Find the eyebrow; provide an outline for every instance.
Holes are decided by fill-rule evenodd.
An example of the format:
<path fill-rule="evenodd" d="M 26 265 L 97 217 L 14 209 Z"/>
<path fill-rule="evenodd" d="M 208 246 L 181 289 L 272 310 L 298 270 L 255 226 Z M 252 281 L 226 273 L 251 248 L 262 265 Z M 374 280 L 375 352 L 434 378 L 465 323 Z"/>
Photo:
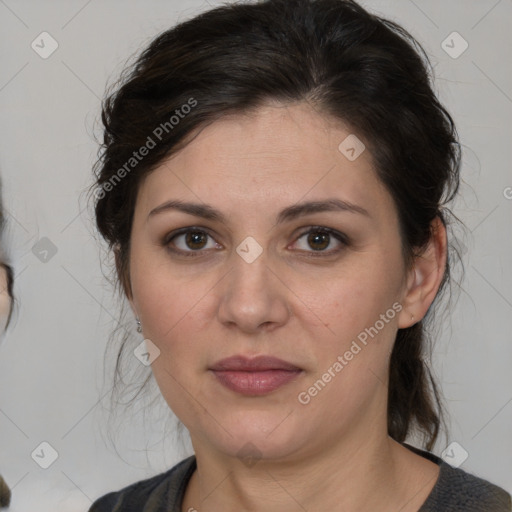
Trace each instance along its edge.
<path fill-rule="evenodd" d="M 335 198 L 325 200 L 305 202 L 296 204 L 283 209 L 277 216 L 276 224 L 280 224 L 313 213 L 334 211 L 354 213 L 370 217 L 369 212 L 364 208 L 355 204 Z M 210 205 L 206 204 L 195 203 L 178 200 L 170 200 L 151 210 L 148 216 L 148 220 L 155 215 L 172 210 L 177 210 L 198 217 L 222 223 L 226 223 L 227 219 L 224 214 Z"/>

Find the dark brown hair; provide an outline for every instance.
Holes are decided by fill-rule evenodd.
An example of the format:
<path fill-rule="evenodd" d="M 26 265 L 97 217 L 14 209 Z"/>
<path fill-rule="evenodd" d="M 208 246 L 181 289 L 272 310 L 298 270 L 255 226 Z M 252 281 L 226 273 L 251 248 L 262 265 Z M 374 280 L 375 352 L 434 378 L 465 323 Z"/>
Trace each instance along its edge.
<path fill-rule="evenodd" d="M 95 214 L 98 229 L 116 256 L 116 274 L 124 292 L 130 295 L 129 270 L 130 235 L 139 182 L 166 158 L 183 147 L 198 129 L 227 114 L 250 112 L 270 99 L 290 103 L 306 101 L 322 115 L 343 121 L 364 143 L 371 153 L 378 175 L 392 196 L 398 212 L 405 260 L 409 266 L 431 238 L 431 223 L 437 216 L 447 225 L 447 203 L 455 196 L 459 185 L 460 149 L 453 120 L 434 94 L 431 65 L 423 49 L 407 31 L 395 23 L 370 13 L 353 0 L 269 0 L 222 5 L 179 24 L 156 37 L 123 74 L 115 89 L 104 100 L 102 115 L 104 138 L 96 168 Z M 414 430 L 422 434 L 425 446 L 431 449 L 439 433 L 442 415 L 442 405 L 435 383 L 424 360 L 427 332 L 424 319 L 408 329 L 399 329 L 391 356 L 388 401 L 388 433 L 400 443 Z M 135 159 L 133 152 L 152 145 L 144 157 Z M 450 278 L 450 259 L 438 295 Z M 122 352 L 117 359 L 116 378 Z"/>

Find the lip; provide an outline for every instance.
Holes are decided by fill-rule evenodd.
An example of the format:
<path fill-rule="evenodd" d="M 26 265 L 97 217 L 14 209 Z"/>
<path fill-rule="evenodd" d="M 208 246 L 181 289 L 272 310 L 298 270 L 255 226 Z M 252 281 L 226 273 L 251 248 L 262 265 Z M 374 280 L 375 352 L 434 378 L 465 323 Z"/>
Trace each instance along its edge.
<path fill-rule="evenodd" d="M 270 356 L 262 355 L 250 358 L 240 355 L 236 355 L 216 362 L 210 369 L 214 371 L 240 371 L 253 372 L 271 370 L 282 370 L 295 371 L 300 370 L 300 368 L 286 361 Z"/>
<path fill-rule="evenodd" d="M 269 393 L 279 388 L 289 382 L 295 379 L 302 373 L 303 370 L 292 364 L 277 358 L 270 356 L 258 356 L 253 358 L 249 358 L 242 356 L 234 356 L 215 363 L 210 369 L 221 384 L 231 390 L 244 395 L 257 396 Z"/>

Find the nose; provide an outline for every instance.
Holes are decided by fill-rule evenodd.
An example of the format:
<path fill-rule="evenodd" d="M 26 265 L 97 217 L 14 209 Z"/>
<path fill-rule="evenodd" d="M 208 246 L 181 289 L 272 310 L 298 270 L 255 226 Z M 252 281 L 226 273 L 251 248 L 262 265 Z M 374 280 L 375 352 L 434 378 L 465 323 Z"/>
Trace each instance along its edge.
<path fill-rule="evenodd" d="M 276 270 L 272 268 L 265 250 L 254 261 L 249 262 L 235 253 L 233 259 L 233 267 L 223 281 L 218 311 L 219 321 L 230 328 L 237 328 L 245 333 L 252 334 L 262 330 L 273 330 L 285 324 L 291 314 L 289 299 L 292 292 L 280 279 Z"/>

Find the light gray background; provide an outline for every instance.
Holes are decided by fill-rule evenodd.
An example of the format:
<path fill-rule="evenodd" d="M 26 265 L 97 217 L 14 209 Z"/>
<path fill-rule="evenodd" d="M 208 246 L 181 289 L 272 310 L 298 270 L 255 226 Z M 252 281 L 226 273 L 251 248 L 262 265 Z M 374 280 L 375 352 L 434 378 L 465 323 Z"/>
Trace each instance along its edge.
<path fill-rule="evenodd" d="M 171 438 L 160 444 L 164 424 L 157 420 L 152 431 L 136 420 L 140 415 L 128 416 L 118 442 L 119 455 L 106 441 L 109 375 L 103 381 L 103 353 L 118 313 L 100 267 L 100 253 L 82 191 L 91 183 L 91 167 L 96 158 L 100 99 L 107 83 L 116 77 L 128 57 L 164 29 L 209 7 L 204 1 L 0 0 L 0 166 L 8 226 L 3 242 L 9 247 L 16 274 L 15 292 L 20 303 L 14 321 L 0 345 L 0 471 L 13 489 L 12 512 L 85 511 L 97 496 L 169 468 L 191 451 Z M 511 170 L 512 74 L 510 68 L 512 3 L 508 0 L 365 1 L 364 5 L 403 24 L 424 44 L 434 64 L 439 95 L 455 118 L 464 148 L 462 195 L 454 211 L 468 227 L 465 281 L 457 303 L 436 344 L 433 365 L 446 398 L 451 420 L 451 438 L 441 440 L 435 451 L 438 455 L 454 440 L 470 454 L 461 467 L 512 491 L 512 289 Z M 60 46 L 48 59 L 42 59 L 30 46 L 42 31 L 48 31 Z M 58 459 L 47 469 L 40 468 L 30 455 L 45 440 L 58 452 Z M 464 53 L 454 60 L 440 45 L 455 30 L 470 44 Z M 46 236 L 58 250 L 46 263 L 41 261 L 40 240 Z"/>

